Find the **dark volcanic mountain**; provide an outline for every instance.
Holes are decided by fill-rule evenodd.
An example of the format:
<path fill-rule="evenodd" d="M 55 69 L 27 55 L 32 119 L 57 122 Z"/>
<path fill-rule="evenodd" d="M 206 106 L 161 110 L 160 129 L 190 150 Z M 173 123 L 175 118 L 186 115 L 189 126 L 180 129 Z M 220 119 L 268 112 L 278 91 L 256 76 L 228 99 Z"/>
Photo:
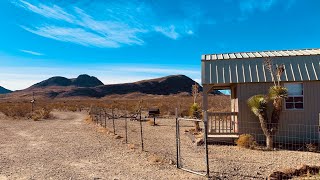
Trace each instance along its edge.
<path fill-rule="evenodd" d="M 62 77 L 53 77 L 41 82 L 34 85 L 29 88 L 20 91 L 16 91 L 12 94 L 19 97 L 30 96 L 34 91 L 37 96 L 47 98 L 65 98 L 80 97 L 99 98 L 104 97 L 110 95 L 123 95 L 135 93 L 141 94 L 158 95 L 167 95 L 183 93 L 187 93 L 191 95 L 192 87 L 196 82 L 190 78 L 184 75 L 173 75 L 160 78 L 145 80 L 132 83 L 117 84 L 105 85 L 99 80 L 97 78 L 86 75 L 81 75 L 75 79 L 69 79 Z M 214 91 L 213 94 L 222 94 L 218 91 Z M 202 87 L 200 85 L 198 90 L 202 91 Z"/>
<path fill-rule="evenodd" d="M 124 94 L 137 93 L 157 95 L 166 95 L 184 93 L 190 93 L 191 95 L 192 87 L 196 82 L 190 78 L 184 75 L 172 75 L 164 77 L 155 79 L 144 80 L 132 83 L 116 84 L 100 86 L 92 88 L 76 88 L 62 94 L 63 97 L 81 96 L 98 97 L 103 97 L 109 95 L 120 94 L 120 95 Z M 214 94 L 222 94 L 218 91 L 215 91 Z M 197 83 L 199 86 L 199 90 L 202 91 L 202 87 Z"/>
<path fill-rule="evenodd" d="M 0 86 L 0 94 L 5 94 L 13 92 L 12 91 L 7 89 Z"/>
<path fill-rule="evenodd" d="M 74 79 L 70 79 L 63 77 L 58 76 L 54 77 L 48 79 L 31 86 L 31 88 L 41 88 L 53 86 L 67 86 L 86 87 L 95 87 L 103 84 L 100 80 L 93 76 L 85 75 L 81 75 Z"/>

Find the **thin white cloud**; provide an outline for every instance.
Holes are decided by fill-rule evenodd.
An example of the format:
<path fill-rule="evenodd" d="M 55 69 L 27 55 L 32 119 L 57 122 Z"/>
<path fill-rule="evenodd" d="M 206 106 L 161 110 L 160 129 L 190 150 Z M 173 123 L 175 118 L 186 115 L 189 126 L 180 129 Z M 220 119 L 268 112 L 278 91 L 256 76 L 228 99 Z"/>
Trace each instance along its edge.
<path fill-rule="evenodd" d="M 71 23 L 73 22 L 75 17 L 72 15 L 66 12 L 60 7 L 56 5 L 49 6 L 42 4 L 34 5 L 28 2 L 23 0 L 18 0 L 20 1 L 14 1 L 13 3 L 25 9 L 26 10 L 30 11 L 48 18 L 53 18 L 53 19 L 66 21 Z"/>
<path fill-rule="evenodd" d="M 111 47 L 115 48 L 120 46 L 121 45 L 117 42 L 113 41 L 98 35 L 84 30 L 85 29 L 77 28 L 72 28 L 62 27 L 52 26 L 36 27 L 33 29 L 25 27 L 22 26 L 22 28 L 32 33 L 45 37 L 61 41 L 68 42 L 76 43 L 77 44 L 86 46 L 107 47 Z"/>
<path fill-rule="evenodd" d="M 176 39 L 181 35 L 177 33 L 175 29 L 176 29 L 174 25 L 172 25 L 168 27 L 161 27 L 159 26 L 155 27 L 155 31 L 158 32 L 159 32 L 168 37 L 172 39 Z"/>
<path fill-rule="evenodd" d="M 258 0 L 260 1 L 254 0 L 242 0 L 244 1 L 240 1 L 240 8 L 241 12 L 246 13 L 252 13 L 257 10 L 262 11 L 268 11 L 275 3 L 276 5 L 277 0 Z"/>
<path fill-rule="evenodd" d="M 188 30 L 186 33 L 190 35 L 193 35 L 195 33 L 191 30 Z"/>
<path fill-rule="evenodd" d="M 37 56 L 43 56 L 44 54 L 38 52 L 27 50 L 21 49 L 20 51 L 25 53 Z"/>
<path fill-rule="evenodd" d="M 121 4 L 113 3 L 104 3 L 105 8 L 97 9 L 98 10 L 103 10 L 102 14 L 100 18 L 94 17 L 90 15 L 82 9 L 76 7 L 68 6 L 64 8 L 54 4 L 32 3 L 25 0 L 14 0 L 15 5 L 40 16 L 49 19 L 46 24 L 36 25 L 21 25 L 22 28 L 37 35 L 65 42 L 70 42 L 86 46 L 104 47 L 111 48 L 117 48 L 126 45 L 142 45 L 145 43 L 142 36 L 148 33 L 160 33 L 174 40 L 184 35 L 193 35 L 194 31 L 186 19 L 180 19 L 174 20 L 174 24 L 169 25 L 164 25 L 165 23 L 158 21 L 155 14 L 153 14 L 152 8 L 146 4 L 130 2 Z M 95 13 L 96 17 L 101 13 Z"/>

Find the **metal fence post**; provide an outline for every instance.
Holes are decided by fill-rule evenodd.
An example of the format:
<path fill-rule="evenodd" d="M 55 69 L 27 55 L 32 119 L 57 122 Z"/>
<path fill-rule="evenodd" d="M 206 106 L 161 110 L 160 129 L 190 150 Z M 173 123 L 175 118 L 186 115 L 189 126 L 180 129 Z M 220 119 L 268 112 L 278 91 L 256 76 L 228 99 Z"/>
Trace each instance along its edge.
<path fill-rule="evenodd" d="M 205 149 L 206 153 L 205 151 L 206 155 L 206 173 L 207 175 L 205 176 L 209 177 L 210 170 L 209 169 L 209 164 L 208 149 L 208 143 L 207 139 L 208 135 L 208 115 L 207 111 L 204 111 L 204 131 L 205 129 L 204 136 Z"/>
<path fill-rule="evenodd" d="M 128 140 L 127 131 L 127 109 L 125 112 L 125 142 L 128 143 L 127 138 Z"/>
<path fill-rule="evenodd" d="M 107 114 L 106 110 L 104 110 L 104 128 L 108 127 L 107 126 L 106 124 Z"/>
<path fill-rule="evenodd" d="M 176 167 L 179 168 L 179 136 L 178 138 L 179 132 L 178 117 L 178 108 L 175 109 L 176 125 Z"/>
<path fill-rule="evenodd" d="M 114 112 L 114 108 L 112 108 L 112 116 L 113 126 L 113 130 L 114 136 L 116 134 L 115 127 L 115 123 Z"/>
<path fill-rule="evenodd" d="M 142 120 L 141 113 L 141 107 L 140 109 L 140 130 L 141 144 L 142 151 L 144 151 L 144 147 L 143 136 Z"/>
<path fill-rule="evenodd" d="M 99 115 L 100 122 L 100 126 L 102 126 L 102 108 L 100 108 Z"/>

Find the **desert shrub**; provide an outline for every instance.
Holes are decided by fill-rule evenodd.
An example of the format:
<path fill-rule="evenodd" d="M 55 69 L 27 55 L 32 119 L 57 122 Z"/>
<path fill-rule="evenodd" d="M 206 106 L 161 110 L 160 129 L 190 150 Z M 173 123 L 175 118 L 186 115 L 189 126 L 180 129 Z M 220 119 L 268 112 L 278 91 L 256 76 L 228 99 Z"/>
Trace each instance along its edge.
<path fill-rule="evenodd" d="M 244 148 L 252 149 L 256 147 L 257 145 L 257 144 L 253 136 L 249 134 L 242 134 L 236 141 L 237 146 Z"/>
<path fill-rule="evenodd" d="M 50 114 L 51 116 L 50 112 L 51 114 L 51 109 L 46 108 L 42 108 L 42 109 L 35 110 L 32 115 L 31 118 L 35 121 L 37 121 L 43 119 L 47 119 L 51 117 Z"/>
<path fill-rule="evenodd" d="M 67 111 L 75 112 L 79 109 L 75 106 L 68 106 L 64 109 Z"/>
<path fill-rule="evenodd" d="M 1 104 L 0 106 L 0 110 L 5 116 L 13 118 L 26 118 L 30 117 L 31 109 L 31 108 L 30 104 L 20 103 L 9 103 L 5 104 Z"/>
<path fill-rule="evenodd" d="M 316 145 L 312 143 L 308 143 L 307 145 L 306 143 L 306 147 L 309 152 L 317 152 L 318 150 L 318 149 L 317 145 Z"/>
<path fill-rule="evenodd" d="M 89 115 L 87 115 L 85 119 L 85 121 L 89 123 L 93 121 L 92 117 Z"/>

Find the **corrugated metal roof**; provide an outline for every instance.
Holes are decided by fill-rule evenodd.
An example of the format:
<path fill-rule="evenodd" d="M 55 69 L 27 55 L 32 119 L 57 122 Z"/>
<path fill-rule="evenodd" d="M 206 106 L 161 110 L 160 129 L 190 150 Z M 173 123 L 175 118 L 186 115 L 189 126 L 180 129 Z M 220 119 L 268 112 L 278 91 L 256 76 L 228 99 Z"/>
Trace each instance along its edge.
<path fill-rule="evenodd" d="M 287 82 L 300 81 L 320 81 L 320 49 L 310 49 L 308 50 L 275 51 L 270 51 L 246 53 L 240 53 L 218 54 L 219 58 L 227 59 L 227 58 L 235 60 L 212 60 L 207 57 L 216 57 L 214 56 L 204 56 L 202 57 L 208 60 L 202 61 L 202 84 L 217 84 L 242 83 L 265 82 L 272 82 L 272 78 L 270 73 L 264 65 L 264 61 L 266 57 L 271 57 L 274 68 L 283 65 L 284 71 L 281 77 L 281 81 Z"/>
<path fill-rule="evenodd" d="M 218 54 L 210 54 L 204 55 L 202 56 L 202 60 L 214 60 L 231 59 L 235 59 L 235 56 L 237 59 L 252 58 L 271 57 L 286 57 L 291 56 L 316 55 L 320 55 L 320 49 L 305 49 L 301 50 L 285 50 L 271 51 L 251 52 L 230 53 Z M 211 58 L 206 58 L 209 56 Z"/>

